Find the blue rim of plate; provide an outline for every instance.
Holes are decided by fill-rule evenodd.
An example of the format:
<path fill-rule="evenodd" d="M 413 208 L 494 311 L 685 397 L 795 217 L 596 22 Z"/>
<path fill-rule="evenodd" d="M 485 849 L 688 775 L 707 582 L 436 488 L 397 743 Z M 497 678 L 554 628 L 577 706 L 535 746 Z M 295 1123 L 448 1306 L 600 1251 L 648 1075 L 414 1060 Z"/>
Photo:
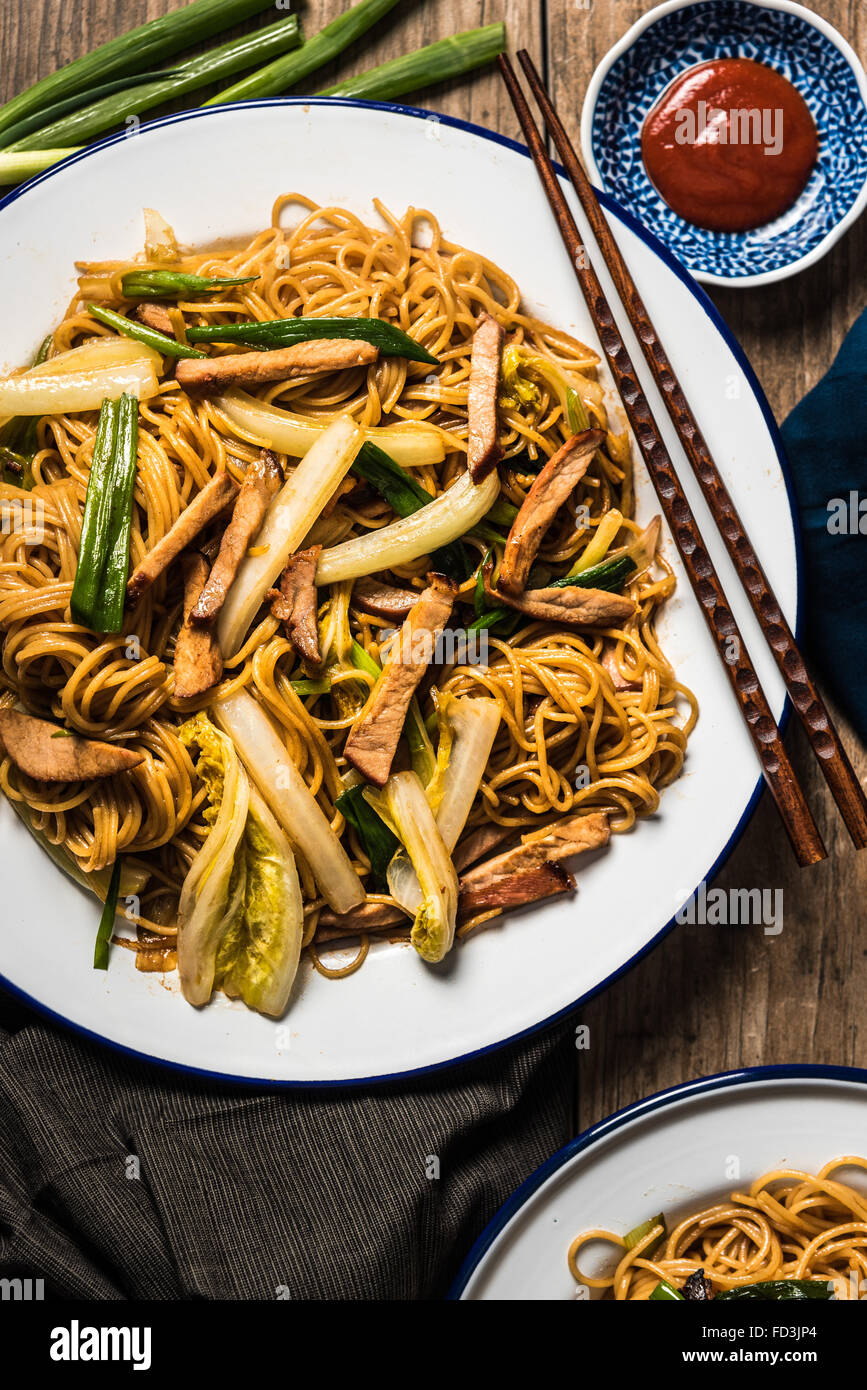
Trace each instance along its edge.
<path fill-rule="evenodd" d="M 446 1296 L 447 1301 L 459 1301 L 471 1278 L 496 1239 L 548 1179 L 578 1154 L 632 1122 L 686 1099 L 694 1099 L 735 1086 L 767 1081 L 816 1080 L 854 1082 L 867 1088 L 867 1070 L 854 1067 L 806 1063 L 793 1064 L 771 1064 L 727 1071 L 679 1084 L 644 1098 L 611 1114 L 585 1130 L 542 1163 L 515 1191 L 500 1208 L 474 1243 Z"/>
<path fill-rule="evenodd" d="M 833 26 L 804 7 L 768 0 L 672 0 L 643 15 L 615 46 L 616 58 L 606 55 L 592 77 L 582 118 L 582 142 L 592 172 L 614 197 L 628 204 L 657 236 L 668 241 L 690 271 L 708 283 L 737 288 L 777 282 L 818 262 L 853 224 L 867 202 L 867 90 L 858 56 Z M 769 63 L 791 81 L 808 105 L 820 135 L 819 157 L 808 181 L 792 207 L 770 224 L 744 232 L 722 233 L 692 225 L 666 204 L 649 177 L 641 154 L 641 131 L 645 118 L 672 80 L 698 62 L 734 54 Z"/>
<path fill-rule="evenodd" d="M 416 1068 L 369 1077 L 330 1079 L 250 1078 L 159 1058 L 108 1038 L 57 1013 L 0 974 L 0 987 L 35 1011 L 84 1038 L 138 1061 L 216 1082 L 271 1089 L 330 1089 L 346 1087 L 369 1087 L 434 1073 L 471 1062 L 550 1028 L 618 980 L 655 948 L 676 924 L 675 914 L 638 952 L 596 986 L 545 1019 L 503 1039 L 449 1059 Z M 746 355 L 710 299 L 672 253 L 606 193 L 596 190 L 603 207 L 645 243 L 690 291 L 735 357 L 760 408 L 774 446 L 786 488 L 794 535 L 797 586 L 795 636 L 799 642 L 802 622 L 804 569 L 799 514 L 791 473 L 776 420 Z M 529 150 L 518 142 L 473 123 L 414 106 L 345 98 L 290 97 L 255 100 L 175 113 L 145 124 L 133 139 L 143 138 L 148 131 L 194 119 L 222 115 L 231 110 L 294 106 L 338 106 L 377 110 L 439 123 L 493 142 L 530 160 Z M 0 201 L 0 213 L 34 187 L 91 155 L 130 138 L 126 133 L 119 133 L 88 146 L 28 181 Z M 709 881 L 718 873 L 737 844 L 757 806 L 763 787 L 761 774 L 732 835 L 702 880 Z M 792 711 L 788 694 L 778 724 L 783 734 Z M 556 163 L 558 175 L 568 182 L 564 168 Z"/>

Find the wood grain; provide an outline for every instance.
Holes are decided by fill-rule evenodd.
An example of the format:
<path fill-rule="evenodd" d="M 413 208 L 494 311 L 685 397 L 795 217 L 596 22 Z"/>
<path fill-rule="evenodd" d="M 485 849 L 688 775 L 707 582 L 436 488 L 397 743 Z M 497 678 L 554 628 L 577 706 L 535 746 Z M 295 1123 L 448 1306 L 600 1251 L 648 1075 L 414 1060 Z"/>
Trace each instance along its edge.
<path fill-rule="evenodd" d="M 781 889 L 785 921 L 780 935 L 766 937 L 760 928 L 680 927 L 626 976 L 583 1010 L 580 1019 L 589 1026 L 589 1050 L 576 1052 L 580 1082 L 577 1123 L 583 1127 L 624 1104 L 684 1079 L 742 1065 L 807 1060 L 867 1066 L 867 1025 L 863 1021 L 863 1001 L 867 994 L 867 941 L 859 931 L 867 894 L 867 855 L 855 855 L 799 729 L 794 729 L 787 743 L 829 851 L 827 862 L 799 872 L 766 796 L 716 883 L 719 887 Z M 511 52 L 525 45 L 538 60 L 573 141 L 577 136 L 584 90 L 597 61 L 651 4 L 645 0 L 555 0 L 404 0 L 357 53 L 350 51 L 332 68 L 317 75 L 316 87 L 449 33 L 503 17 L 507 22 Z M 867 219 L 863 218 L 818 266 L 778 286 L 746 291 L 713 291 L 714 299 L 748 354 L 779 420 L 824 373 L 850 324 L 867 302 Z M 4 99 L 63 62 L 122 30 L 174 7 L 168 0 L 84 0 L 70 7 L 51 0 L 9 0 L 0 10 L 0 94 Z M 494 70 L 411 98 L 418 103 L 517 136 L 517 123 L 499 77 Z M 867 9 L 862 0 L 811 0 L 812 8 L 834 24 L 867 61 Z M 345 0 L 312 0 L 299 10 L 309 33 L 346 8 Z M 862 781 L 867 773 L 867 758 L 843 719 L 831 708 Z"/>

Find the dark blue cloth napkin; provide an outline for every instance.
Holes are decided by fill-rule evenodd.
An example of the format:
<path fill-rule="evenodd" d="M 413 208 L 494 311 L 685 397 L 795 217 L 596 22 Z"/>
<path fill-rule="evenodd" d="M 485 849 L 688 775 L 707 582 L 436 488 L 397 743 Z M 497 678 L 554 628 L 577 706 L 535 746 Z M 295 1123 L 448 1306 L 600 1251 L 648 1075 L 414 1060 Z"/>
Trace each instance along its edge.
<path fill-rule="evenodd" d="M 791 413 L 781 428 L 800 508 L 804 554 L 806 644 L 817 672 L 845 711 L 862 739 L 867 740 L 867 489 L 867 309 L 851 329 L 828 373 Z"/>

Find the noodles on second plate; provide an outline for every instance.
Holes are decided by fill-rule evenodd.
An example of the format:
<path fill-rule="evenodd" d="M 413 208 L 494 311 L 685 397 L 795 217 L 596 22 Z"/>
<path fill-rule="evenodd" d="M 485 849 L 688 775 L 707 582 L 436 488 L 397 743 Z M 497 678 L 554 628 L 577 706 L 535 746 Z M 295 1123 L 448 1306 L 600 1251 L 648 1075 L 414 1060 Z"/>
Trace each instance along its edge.
<path fill-rule="evenodd" d="M 776 1169 L 757 1179 L 746 1192 L 733 1192 L 729 1201 L 718 1203 L 685 1218 L 667 1235 L 663 1223 L 654 1224 L 628 1249 L 625 1239 L 603 1229 L 585 1231 L 574 1239 L 568 1253 L 569 1270 L 579 1283 L 623 1302 L 648 1300 L 662 1280 L 677 1290 L 700 1271 L 711 1286 L 711 1296 L 768 1281 L 799 1280 L 831 1282 L 837 1299 L 858 1299 L 867 1288 L 867 1196 L 833 1175 L 839 1168 L 867 1169 L 867 1158 L 845 1155 L 824 1165 L 815 1176 L 798 1170 Z M 624 1252 L 611 1276 L 593 1277 L 581 1271 L 579 1259 L 585 1246 L 594 1241 L 608 1242 Z"/>

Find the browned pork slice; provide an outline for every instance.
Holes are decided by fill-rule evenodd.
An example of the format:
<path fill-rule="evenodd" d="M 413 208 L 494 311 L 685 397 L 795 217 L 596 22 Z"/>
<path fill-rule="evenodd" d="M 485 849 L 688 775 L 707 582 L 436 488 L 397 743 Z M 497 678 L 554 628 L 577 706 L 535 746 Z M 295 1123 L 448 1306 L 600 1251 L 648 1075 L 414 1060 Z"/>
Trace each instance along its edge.
<path fill-rule="evenodd" d="M 218 555 L 197 602 L 190 615 L 190 620 L 194 625 L 214 623 L 219 614 L 242 561 L 253 538 L 259 530 L 269 503 L 283 480 L 277 457 L 269 450 L 263 450 L 259 459 L 248 466 L 228 524 L 221 540 Z"/>
<path fill-rule="evenodd" d="M 492 605 L 505 604 L 530 618 L 584 628 L 618 626 L 635 616 L 638 607 L 631 599 L 607 591 L 573 585 L 527 590 L 515 596 L 502 590 L 502 571 L 500 577 L 500 587 L 495 587 L 489 580 L 489 566 L 483 578 L 486 596 Z"/>
<path fill-rule="evenodd" d="M 352 593 L 352 603 L 354 607 L 365 613 L 393 622 L 403 622 L 420 596 L 418 591 L 391 586 L 373 578 L 359 578 L 354 586 Z"/>
<path fill-rule="evenodd" d="M 571 437 L 548 461 L 537 476 L 510 529 L 500 570 L 499 584 L 504 593 L 516 595 L 526 586 L 527 578 L 545 533 L 585 473 L 596 451 L 605 439 L 601 430 L 585 430 Z"/>
<path fill-rule="evenodd" d="M 40 781 L 73 782 L 106 777 L 139 766 L 144 760 L 143 754 L 115 744 L 85 738 L 70 733 L 59 725 L 10 709 L 0 710 L 0 738 L 11 761 L 28 776 Z"/>
<path fill-rule="evenodd" d="M 433 657 L 435 642 L 450 617 L 457 589 L 453 583 L 442 575 L 430 574 L 427 588 L 421 593 L 395 639 L 386 665 L 365 706 L 351 731 L 344 750 L 347 760 L 370 782 L 381 788 L 388 778 L 411 699 Z"/>
<path fill-rule="evenodd" d="M 279 588 L 268 590 L 272 616 L 285 624 L 288 638 L 303 659 L 317 666 L 322 662 L 318 633 L 315 576 L 318 559 L 322 549 L 321 545 L 315 545 L 290 557 L 282 573 Z"/>
<path fill-rule="evenodd" d="M 166 305 L 155 303 L 141 303 L 136 310 L 136 316 L 141 323 L 169 337 L 174 337 L 174 327 Z"/>
<path fill-rule="evenodd" d="M 522 906 L 551 897 L 574 891 L 576 885 L 573 876 L 557 862 L 543 862 L 535 866 L 498 873 L 493 871 L 477 877 L 469 884 L 462 878 L 459 884 L 459 918 L 464 919 L 482 912 Z"/>
<path fill-rule="evenodd" d="M 473 337 L 470 374 L 468 389 L 468 470 L 474 482 L 479 483 L 491 472 L 502 456 L 502 450 L 497 442 L 497 397 L 504 329 L 492 316 L 482 313 Z"/>
<path fill-rule="evenodd" d="M 127 602 L 133 607 L 142 595 L 173 562 L 196 538 L 199 534 L 237 495 L 238 487 L 230 475 L 224 472 L 213 477 L 184 510 L 165 535 L 148 553 L 133 573 L 127 584 Z"/>
<path fill-rule="evenodd" d="M 378 358 L 378 348 L 360 340 L 323 339 L 303 342 L 284 348 L 248 352 L 204 359 L 183 359 L 177 363 L 175 378 L 185 389 L 211 391 L 235 384 L 251 385 L 295 378 L 317 372 L 339 370 L 368 365 Z"/>
<path fill-rule="evenodd" d="M 183 557 L 184 589 L 183 622 L 176 641 L 174 658 L 175 696 L 180 699 L 193 698 L 212 688 L 221 679 L 223 668 L 222 657 L 218 641 L 212 627 L 191 626 L 191 613 L 202 592 L 208 573 L 208 560 L 199 552 L 190 552 Z"/>

